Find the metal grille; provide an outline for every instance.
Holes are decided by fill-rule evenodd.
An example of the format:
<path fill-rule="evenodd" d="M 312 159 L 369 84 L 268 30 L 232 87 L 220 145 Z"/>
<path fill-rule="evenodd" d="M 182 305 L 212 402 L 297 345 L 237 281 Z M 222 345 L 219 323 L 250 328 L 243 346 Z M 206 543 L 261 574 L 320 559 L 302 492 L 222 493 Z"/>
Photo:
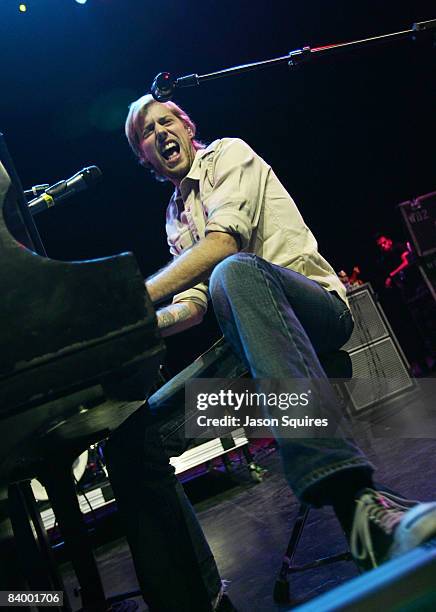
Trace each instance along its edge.
<path fill-rule="evenodd" d="M 363 346 L 379 340 L 389 335 L 389 331 L 386 326 L 382 317 L 369 289 L 363 288 L 349 296 L 349 303 L 355 323 L 353 332 L 348 342 L 344 345 L 343 349 L 349 352 L 356 350 Z"/>
<path fill-rule="evenodd" d="M 353 380 L 345 385 L 350 396 L 352 406 L 355 412 L 360 412 L 414 387 L 414 382 L 410 377 L 405 363 L 392 338 L 388 337 L 363 348 L 350 354 L 353 367 Z"/>

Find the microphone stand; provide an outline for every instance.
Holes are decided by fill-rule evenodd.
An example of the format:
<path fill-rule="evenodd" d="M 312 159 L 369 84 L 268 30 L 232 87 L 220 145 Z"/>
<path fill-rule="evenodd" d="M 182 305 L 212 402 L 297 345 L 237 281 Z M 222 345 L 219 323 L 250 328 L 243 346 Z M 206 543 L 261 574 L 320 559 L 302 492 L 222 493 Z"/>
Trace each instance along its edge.
<path fill-rule="evenodd" d="M 265 60 L 232 67 L 203 75 L 191 74 L 172 80 L 169 73 L 162 73 L 156 77 L 155 82 L 161 76 L 167 81 L 167 85 L 173 90 L 177 88 L 196 86 L 211 80 L 226 77 L 281 64 L 286 63 L 293 68 L 310 59 L 322 57 L 348 50 L 360 49 L 360 48 L 407 38 L 411 36 L 413 40 L 436 29 L 436 19 L 416 23 L 409 29 L 393 33 L 342 43 L 334 44 L 312 48 L 308 46 L 291 51 L 287 55 Z"/>

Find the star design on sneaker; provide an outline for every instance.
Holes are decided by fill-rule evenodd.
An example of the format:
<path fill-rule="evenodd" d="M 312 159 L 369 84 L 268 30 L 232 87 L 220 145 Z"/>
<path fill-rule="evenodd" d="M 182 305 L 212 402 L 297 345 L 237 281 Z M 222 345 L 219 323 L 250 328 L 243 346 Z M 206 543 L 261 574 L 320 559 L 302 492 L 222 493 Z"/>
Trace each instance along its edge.
<path fill-rule="evenodd" d="M 356 498 L 356 509 L 354 517 L 350 540 L 351 553 L 361 569 L 366 570 L 378 567 L 381 563 L 405 553 L 436 536 L 436 502 L 421 503 L 403 498 L 384 491 L 378 491 L 371 489 L 363 489 Z"/>

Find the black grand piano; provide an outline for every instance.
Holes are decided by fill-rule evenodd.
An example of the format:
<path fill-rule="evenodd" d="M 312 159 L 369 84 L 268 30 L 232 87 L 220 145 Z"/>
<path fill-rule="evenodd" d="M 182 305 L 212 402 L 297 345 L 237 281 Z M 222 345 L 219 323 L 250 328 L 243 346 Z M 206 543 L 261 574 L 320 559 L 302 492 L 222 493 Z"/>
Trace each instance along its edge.
<path fill-rule="evenodd" d="M 44 483 L 71 557 L 81 588 L 83 609 L 104 611 L 108 608 L 77 500 L 71 470 L 72 461 L 92 443 L 105 438 L 142 404 L 157 374 L 164 347 L 156 326 L 156 316 L 134 256 L 128 253 L 96 260 L 73 262 L 56 261 L 47 257 L 23 195 L 22 189 L 4 140 L 0 134 L 0 418 L 1 430 L 0 453 L 0 590 L 62 590 L 62 583 L 52 561 L 28 482 L 36 476 Z M 63 609 L 71 609 L 66 601 Z"/>

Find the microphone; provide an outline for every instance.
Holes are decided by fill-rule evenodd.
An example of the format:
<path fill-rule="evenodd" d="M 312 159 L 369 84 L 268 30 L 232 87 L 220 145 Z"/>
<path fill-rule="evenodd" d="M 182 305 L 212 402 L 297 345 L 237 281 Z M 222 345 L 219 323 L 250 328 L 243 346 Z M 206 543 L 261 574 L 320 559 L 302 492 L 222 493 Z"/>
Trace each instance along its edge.
<path fill-rule="evenodd" d="M 165 102 L 171 99 L 176 85 L 169 72 L 162 72 L 157 75 L 153 81 L 151 88 L 151 93 L 154 99 L 160 102 Z"/>
<path fill-rule="evenodd" d="M 101 178 L 102 174 L 101 170 L 96 166 L 90 166 L 83 169 L 68 179 L 60 181 L 49 187 L 39 196 L 28 202 L 28 208 L 32 215 L 36 214 L 53 206 L 57 203 L 72 196 L 76 193 L 85 190 L 97 182 Z"/>
<path fill-rule="evenodd" d="M 174 80 L 169 72 L 161 72 L 154 79 L 150 90 L 153 97 L 156 101 L 163 102 L 169 101 L 173 96 L 174 91 L 176 88 L 197 86 L 200 84 L 200 77 L 196 74 L 191 74 L 178 78 Z"/>

